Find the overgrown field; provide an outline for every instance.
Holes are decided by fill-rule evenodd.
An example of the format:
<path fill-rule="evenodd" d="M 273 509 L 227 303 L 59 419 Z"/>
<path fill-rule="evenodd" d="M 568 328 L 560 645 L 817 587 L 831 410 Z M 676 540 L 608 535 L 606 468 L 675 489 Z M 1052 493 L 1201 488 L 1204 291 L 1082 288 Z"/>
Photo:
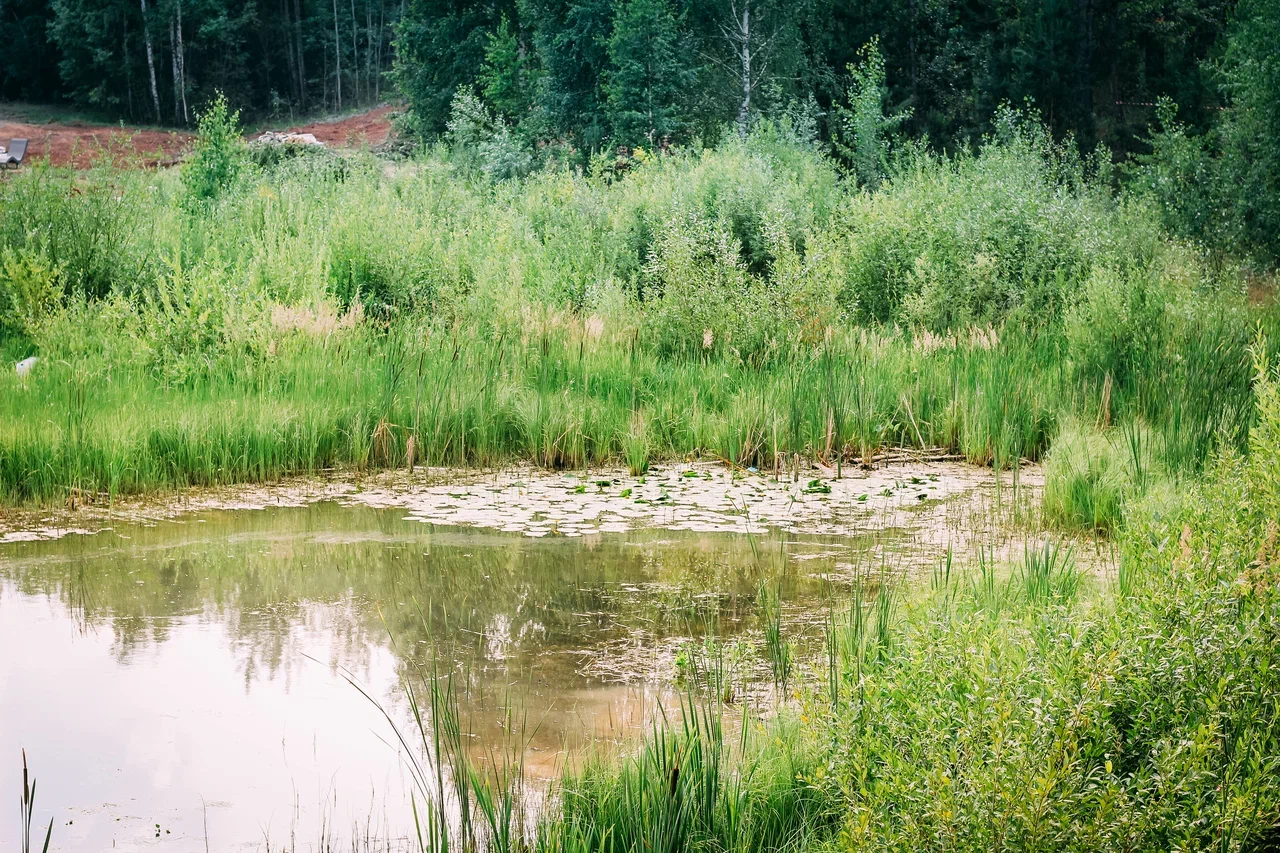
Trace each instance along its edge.
<path fill-rule="evenodd" d="M 493 465 L 515 460 L 575 467 L 701 454 L 767 468 L 796 453 L 838 465 L 896 446 L 942 448 L 986 465 L 1042 458 L 1064 428 L 1078 451 L 1050 463 L 1060 482 L 1051 509 L 1069 524 L 1109 527 L 1137 482 L 1196 472 L 1215 446 L 1244 447 L 1253 410 L 1249 348 L 1272 313 L 1249 305 L 1239 271 L 1165 235 L 1152 208 L 1113 189 L 1107 158 L 1083 159 L 1021 115 L 1001 113 L 998 132 L 980 150 L 946 157 L 910 145 L 897 155 L 889 180 L 868 192 L 783 124 L 709 150 L 632 158 L 587 174 L 563 169 L 496 184 L 462 152 L 437 151 L 407 163 L 306 152 L 248 154 L 217 110 L 202 124 L 203 143 L 184 170 L 67 173 L 37 168 L 0 183 L 0 348 L 12 360 L 40 356 L 29 376 L 0 372 L 0 500 L 10 503 L 258 480 L 340 466 Z"/>

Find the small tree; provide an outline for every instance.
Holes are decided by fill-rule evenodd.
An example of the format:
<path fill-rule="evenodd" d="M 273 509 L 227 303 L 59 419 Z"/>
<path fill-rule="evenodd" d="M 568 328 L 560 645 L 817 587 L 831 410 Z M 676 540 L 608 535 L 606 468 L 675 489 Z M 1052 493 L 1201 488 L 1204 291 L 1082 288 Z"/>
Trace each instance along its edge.
<path fill-rule="evenodd" d="M 532 106 L 537 77 L 532 57 L 519 34 L 504 13 L 497 31 L 489 35 L 485 55 L 485 63 L 481 70 L 479 82 L 484 96 L 497 112 L 510 121 L 520 121 L 528 114 Z"/>
<path fill-rule="evenodd" d="M 452 103 L 446 136 L 453 159 L 467 172 L 482 171 L 495 181 L 525 176 L 532 168 L 532 156 L 527 147 L 501 118 L 497 117 L 469 86 L 461 86 L 457 91 Z"/>
<path fill-rule="evenodd" d="M 860 183 L 871 188 L 876 188 L 887 174 L 891 144 L 890 136 L 912 113 L 908 110 L 889 115 L 885 111 L 888 93 L 885 81 L 885 65 L 876 39 L 872 39 L 858 51 L 862 61 L 847 68 L 853 79 L 847 92 L 849 106 L 836 105 L 837 125 L 834 143 L 837 152 L 851 163 Z"/>
<path fill-rule="evenodd" d="M 1223 241 L 1223 228 L 1231 224 L 1220 216 L 1222 209 L 1220 163 L 1216 155 L 1212 135 L 1196 135 L 1177 119 L 1178 106 L 1169 98 L 1161 98 L 1156 108 L 1157 124 L 1150 129 L 1146 140 L 1151 148 L 1150 154 L 1136 154 L 1129 168 L 1130 190 L 1156 201 L 1168 227 L 1176 233 L 1220 245 Z"/>
<path fill-rule="evenodd" d="M 689 78 L 689 64 L 681 54 L 681 39 L 676 19 L 665 0 L 630 0 L 618 11 L 609 45 L 609 56 L 612 67 L 607 76 L 608 112 L 615 140 L 619 144 L 631 146 L 643 143 L 653 146 L 662 138 L 676 133 L 682 124 L 678 103 L 679 96 Z"/>
<path fill-rule="evenodd" d="M 245 163 L 246 151 L 239 127 L 239 111 L 231 113 L 224 95 L 220 91 L 199 118 L 198 129 L 199 136 L 194 150 L 183 165 L 182 180 L 189 202 L 202 203 L 214 200 L 235 183 Z"/>

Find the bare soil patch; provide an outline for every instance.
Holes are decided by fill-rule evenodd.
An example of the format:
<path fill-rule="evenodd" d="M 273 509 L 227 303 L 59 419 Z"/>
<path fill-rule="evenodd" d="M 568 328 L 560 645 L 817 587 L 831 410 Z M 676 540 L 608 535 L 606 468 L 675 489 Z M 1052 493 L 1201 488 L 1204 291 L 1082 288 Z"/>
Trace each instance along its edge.
<path fill-rule="evenodd" d="M 0 145 L 7 148 L 11 139 L 24 137 L 30 141 L 25 162 L 48 161 L 52 166 L 82 169 L 104 162 L 123 167 L 148 168 L 178 163 L 195 138 L 192 132 L 82 122 L 78 121 L 36 123 L 0 116 Z M 391 115 L 396 108 L 386 105 L 358 114 L 290 127 L 291 132 L 310 133 L 330 148 L 353 148 L 382 145 L 391 134 Z"/>
<path fill-rule="evenodd" d="M 11 138 L 25 138 L 30 140 L 25 163 L 47 160 L 54 166 L 83 169 L 104 160 L 118 166 L 151 167 L 176 163 L 194 138 L 193 134 L 176 131 L 133 128 L 126 126 L 98 125 L 79 122 L 36 124 L 0 118 L 0 144 L 8 148 Z"/>
<path fill-rule="evenodd" d="M 289 128 L 289 132 L 298 133 L 310 133 L 319 141 L 330 147 L 349 148 L 358 148 L 364 145 L 375 146 L 385 143 L 391 132 L 391 115 L 395 108 L 388 104 L 368 111 L 349 116 L 310 123 Z"/>

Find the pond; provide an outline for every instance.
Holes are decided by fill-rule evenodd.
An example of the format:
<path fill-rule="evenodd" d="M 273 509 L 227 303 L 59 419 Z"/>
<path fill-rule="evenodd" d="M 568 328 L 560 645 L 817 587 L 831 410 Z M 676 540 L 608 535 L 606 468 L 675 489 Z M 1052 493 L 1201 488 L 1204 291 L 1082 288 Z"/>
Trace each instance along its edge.
<path fill-rule="evenodd" d="M 594 526 L 512 529 L 502 516 L 470 527 L 436 523 L 426 491 L 399 502 L 366 488 L 341 498 L 248 510 L 207 508 L 115 523 L 96 532 L 50 538 L 12 536 L 0 549 L 0 795 L 16 802 L 23 748 L 38 782 L 37 814 L 54 815 L 54 850 L 312 850 L 367 835 L 394 842 L 412 826 L 407 756 L 392 725 L 412 732 L 404 685 L 451 673 L 470 747 L 481 758 L 515 739 L 524 745 L 527 776 L 551 780 L 585 748 L 638 736 L 661 710 L 676 712 L 688 653 L 715 642 L 733 663 L 729 678 L 735 704 L 768 703 L 773 688 L 762 636 L 758 593 L 764 584 L 780 594 L 785 632 L 800 652 L 818 654 L 829 609 L 846 600 L 855 576 L 893 561 L 924 565 L 939 554 L 936 516 L 956 518 L 953 506 L 990 495 L 989 474 L 928 500 L 905 494 L 895 499 L 917 515 L 894 517 L 887 503 L 822 534 L 795 524 L 762 525 L 749 533 L 644 524 L 602 531 Z M 0 809 L 0 836 L 6 844 L 19 835 L 16 809 Z M 805 500 L 840 498 L 802 483 L 788 487 Z M 599 492 L 546 479 L 579 503 Z"/>

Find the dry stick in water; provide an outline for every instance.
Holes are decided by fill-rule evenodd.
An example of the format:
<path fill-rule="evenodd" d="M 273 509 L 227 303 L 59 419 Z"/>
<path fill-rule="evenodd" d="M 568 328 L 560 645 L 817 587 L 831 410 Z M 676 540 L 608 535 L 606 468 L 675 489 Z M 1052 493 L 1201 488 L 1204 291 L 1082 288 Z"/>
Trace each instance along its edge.
<path fill-rule="evenodd" d="M 919 446 L 924 449 L 926 446 L 922 438 L 912 411 L 909 400 L 904 393 L 901 399 L 915 432 Z"/>

